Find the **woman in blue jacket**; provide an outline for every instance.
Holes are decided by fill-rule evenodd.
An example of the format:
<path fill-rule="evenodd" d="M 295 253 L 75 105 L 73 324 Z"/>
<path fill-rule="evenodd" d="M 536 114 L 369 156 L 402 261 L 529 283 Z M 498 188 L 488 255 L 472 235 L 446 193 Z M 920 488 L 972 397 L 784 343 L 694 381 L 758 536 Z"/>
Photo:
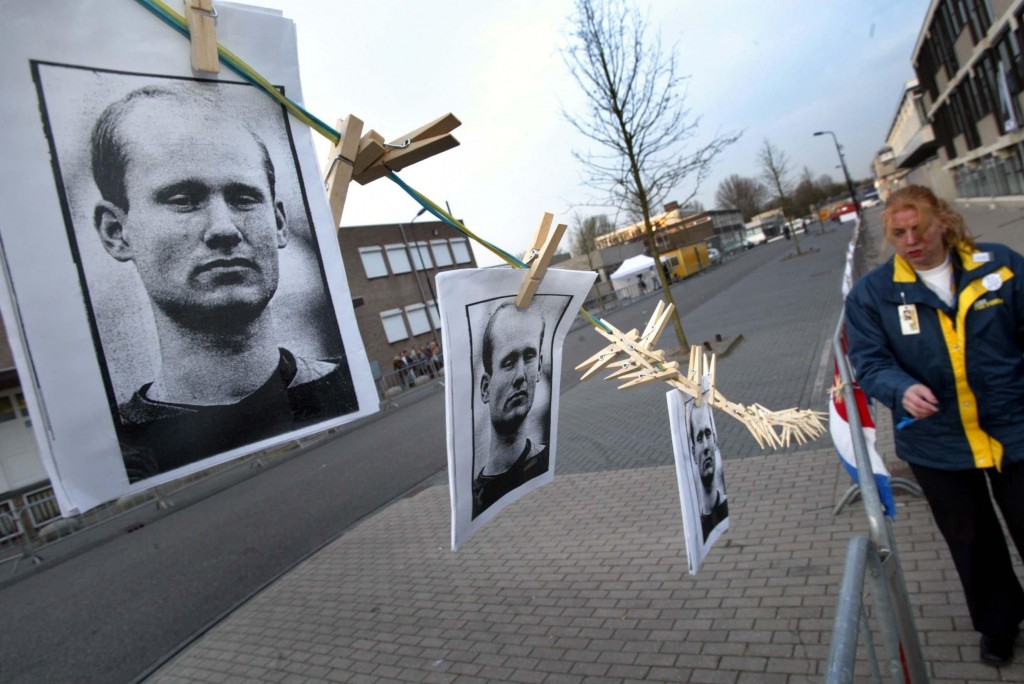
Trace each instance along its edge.
<path fill-rule="evenodd" d="M 1024 592 L 1013 570 L 1010 555 L 989 494 L 989 485 L 1019 552 L 1024 552 L 1024 257 L 998 244 L 976 244 L 966 231 L 963 217 L 925 187 L 909 186 L 891 194 L 883 214 L 885 235 L 896 255 L 857 282 L 846 300 L 846 323 L 850 358 L 862 389 L 894 411 L 896 455 L 908 461 L 948 545 L 962 583 L 974 628 L 981 633 L 981 660 L 1000 666 L 1011 661 L 1019 624 L 1024 618 Z"/>

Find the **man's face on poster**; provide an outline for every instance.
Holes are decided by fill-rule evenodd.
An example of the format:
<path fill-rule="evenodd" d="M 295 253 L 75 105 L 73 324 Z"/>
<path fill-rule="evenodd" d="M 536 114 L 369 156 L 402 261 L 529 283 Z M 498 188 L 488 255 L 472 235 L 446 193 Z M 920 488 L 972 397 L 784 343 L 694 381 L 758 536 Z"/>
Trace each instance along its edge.
<path fill-rule="evenodd" d="M 516 431 L 526 418 L 532 408 L 541 364 L 540 348 L 544 325 L 541 317 L 535 313 L 521 313 L 513 309 L 502 309 L 497 312 L 490 328 L 491 343 L 490 368 L 485 367 L 481 382 L 481 398 L 489 407 L 491 423 L 498 432 L 508 433 Z"/>
<path fill-rule="evenodd" d="M 716 446 L 712 427 L 711 406 L 705 402 L 698 406 L 694 405 L 691 415 L 691 430 L 692 458 L 704 488 L 709 489 L 712 485 L 715 473 Z"/>
<path fill-rule="evenodd" d="M 283 204 L 275 200 L 262 149 L 252 133 L 239 125 L 190 112 L 178 103 L 158 100 L 140 104 L 120 123 L 127 161 L 125 172 L 126 208 L 104 201 L 97 210 L 97 226 L 108 252 L 121 261 L 132 260 L 153 303 L 177 321 L 215 322 L 219 316 L 254 318 L 264 310 L 278 287 L 278 250 L 288 243 Z M 153 119 L 175 125 L 153 125 Z"/>

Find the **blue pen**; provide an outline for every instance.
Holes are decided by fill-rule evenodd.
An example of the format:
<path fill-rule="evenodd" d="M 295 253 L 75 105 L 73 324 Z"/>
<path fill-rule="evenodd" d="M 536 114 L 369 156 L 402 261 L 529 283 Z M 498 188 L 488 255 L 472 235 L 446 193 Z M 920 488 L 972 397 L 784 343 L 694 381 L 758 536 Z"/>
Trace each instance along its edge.
<path fill-rule="evenodd" d="M 896 428 L 897 430 L 901 431 L 913 424 L 917 419 L 909 416 L 905 416 L 897 423 Z"/>

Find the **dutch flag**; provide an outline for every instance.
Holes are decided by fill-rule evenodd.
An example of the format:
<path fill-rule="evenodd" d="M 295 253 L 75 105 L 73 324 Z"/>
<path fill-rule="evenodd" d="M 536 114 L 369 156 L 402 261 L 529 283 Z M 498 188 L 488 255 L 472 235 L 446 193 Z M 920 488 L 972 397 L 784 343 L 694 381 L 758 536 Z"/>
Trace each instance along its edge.
<path fill-rule="evenodd" d="M 891 486 L 889 473 L 875 447 L 876 437 L 875 423 L 866 395 L 856 383 L 854 389 L 856 401 L 874 477 L 882 504 L 888 517 L 895 517 L 896 508 Z M 847 406 L 842 393 L 833 391 L 829 404 L 829 423 L 831 436 L 841 461 L 855 483 L 859 484 L 858 473 L 850 426 L 848 420 Z M 840 386 L 838 368 L 835 368 L 835 387 Z"/>

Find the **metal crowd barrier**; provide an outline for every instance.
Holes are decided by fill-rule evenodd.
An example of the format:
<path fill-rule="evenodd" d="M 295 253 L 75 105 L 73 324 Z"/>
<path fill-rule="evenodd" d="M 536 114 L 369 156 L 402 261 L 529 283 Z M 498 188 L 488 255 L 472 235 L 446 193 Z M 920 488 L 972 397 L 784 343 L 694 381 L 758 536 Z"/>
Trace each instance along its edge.
<path fill-rule="evenodd" d="M 861 498 L 868 520 L 869 536 L 851 539 L 834 624 L 826 680 L 830 684 L 853 682 L 858 648 L 858 635 L 863 634 L 866 653 L 876 682 L 883 682 L 864 604 L 865 580 L 869 584 L 874 617 L 878 624 L 889 676 L 893 682 L 919 684 L 928 682 L 924 659 L 890 521 L 886 518 L 874 478 L 859 413 L 856 409 L 847 412 L 859 477 Z M 845 403 L 850 407 L 857 407 L 851 370 L 842 345 L 843 313 L 832 341 Z M 844 278 L 850 286 L 855 272 L 863 266 L 863 261 L 856 265 L 855 248 L 866 239 L 859 220 L 852 239 Z"/>
<path fill-rule="evenodd" d="M 443 385 L 444 369 L 443 361 L 439 359 L 429 359 L 398 369 L 382 373 L 376 382 L 378 394 L 383 409 L 396 407 L 397 403 L 393 400 L 407 391 L 437 379 L 442 379 Z"/>

